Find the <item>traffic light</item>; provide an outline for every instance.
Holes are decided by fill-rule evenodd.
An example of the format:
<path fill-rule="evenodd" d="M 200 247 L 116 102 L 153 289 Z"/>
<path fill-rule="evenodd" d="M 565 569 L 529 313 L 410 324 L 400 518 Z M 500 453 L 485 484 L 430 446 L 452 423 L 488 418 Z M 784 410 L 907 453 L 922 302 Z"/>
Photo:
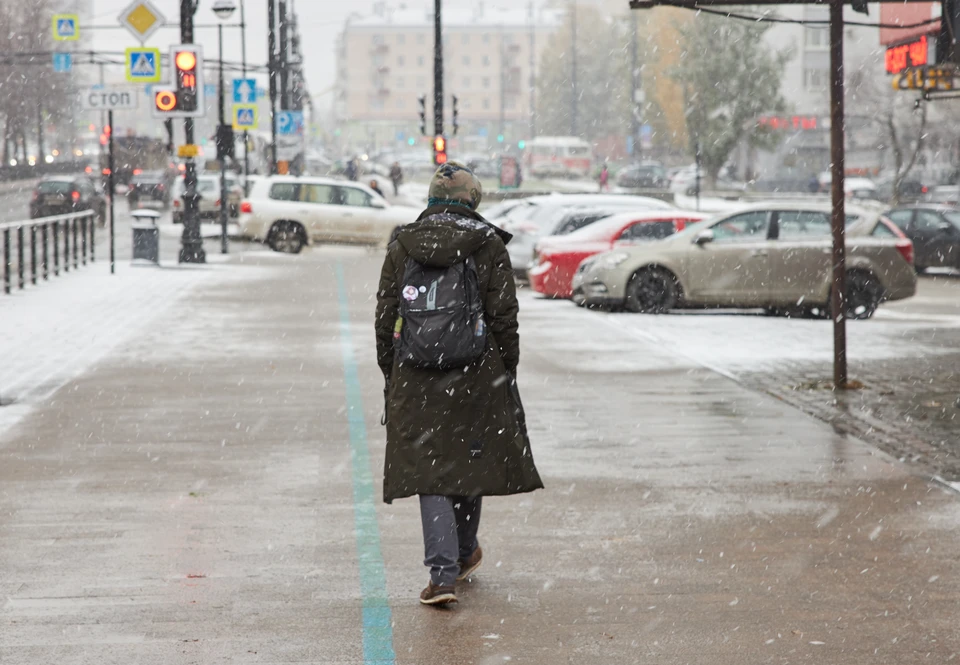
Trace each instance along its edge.
<path fill-rule="evenodd" d="M 199 117 L 205 115 L 202 47 L 194 44 L 178 45 L 171 48 L 170 59 L 173 79 L 168 86 L 159 86 L 154 88 L 154 115 L 161 118 L 184 117 Z"/>
<path fill-rule="evenodd" d="M 435 165 L 440 165 L 444 164 L 448 161 L 446 149 L 446 141 L 444 136 L 436 136 L 434 139 L 434 159 Z"/>
<path fill-rule="evenodd" d="M 524 150 L 526 145 L 526 144 L 525 140 L 519 140 L 517 144 L 518 149 L 520 150 Z"/>
<path fill-rule="evenodd" d="M 497 137 L 498 144 L 499 143 L 503 143 L 504 141 L 504 136 L 503 134 L 499 134 Z"/>
<path fill-rule="evenodd" d="M 426 135 L 426 99 L 425 95 L 421 95 L 418 99 L 419 109 L 420 125 L 420 129 L 421 135 Z"/>
<path fill-rule="evenodd" d="M 458 133 L 459 124 L 458 123 L 458 99 L 456 95 L 452 95 L 452 123 L 454 136 Z"/>

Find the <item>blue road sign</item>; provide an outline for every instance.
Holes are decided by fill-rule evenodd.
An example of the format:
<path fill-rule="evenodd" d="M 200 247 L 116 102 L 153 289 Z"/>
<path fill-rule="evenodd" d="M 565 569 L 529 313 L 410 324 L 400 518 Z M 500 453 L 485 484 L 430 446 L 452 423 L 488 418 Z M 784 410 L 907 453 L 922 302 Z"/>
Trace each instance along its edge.
<path fill-rule="evenodd" d="M 75 41 L 79 39 L 79 20 L 77 14 L 58 14 L 53 16 L 53 36 L 56 41 Z"/>
<path fill-rule="evenodd" d="M 234 105 L 234 111 L 233 128 L 238 131 L 243 131 L 256 130 L 258 123 L 258 118 L 257 107 L 255 104 L 241 105 Z"/>
<path fill-rule="evenodd" d="M 256 103 L 257 99 L 257 91 L 256 80 L 252 78 L 243 78 L 239 79 L 233 79 L 232 83 L 233 87 L 233 104 L 249 104 Z"/>
<path fill-rule="evenodd" d="M 276 114 L 276 119 L 277 133 L 280 135 L 301 135 L 303 132 L 303 111 L 281 111 Z"/>
<path fill-rule="evenodd" d="M 53 53 L 53 70 L 57 73 L 70 73 L 72 69 L 72 57 L 70 53 Z"/>
<path fill-rule="evenodd" d="M 125 49 L 126 71 L 126 80 L 135 83 L 148 83 L 157 82 L 161 79 L 160 60 L 160 52 L 157 48 L 139 47 Z"/>

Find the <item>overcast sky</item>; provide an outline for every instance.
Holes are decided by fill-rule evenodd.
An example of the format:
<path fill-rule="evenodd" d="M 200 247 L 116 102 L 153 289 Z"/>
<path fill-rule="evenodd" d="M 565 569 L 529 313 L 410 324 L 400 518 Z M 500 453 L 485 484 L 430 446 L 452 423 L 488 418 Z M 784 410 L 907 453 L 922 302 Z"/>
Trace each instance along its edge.
<path fill-rule="evenodd" d="M 336 69 L 335 52 L 336 39 L 350 13 L 370 14 L 377 0 L 287 0 L 294 5 L 300 18 L 306 74 L 311 93 L 320 107 L 329 107 Z M 244 0 L 247 26 L 246 33 L 248 62 L 265 65 L 267 56 L 267 0 Z M 127 47 L 139 45 L 127 30 L 99 30 L 94 32 L 94 50 L 121 51 Z M 117 16 L 130 4 L 131 0 L 92 0 L 95 25 L 118 25 Z M 241 52 L 240 30 L 236 29 L 225 30 L 224 60 L 240 60 Z M 165 51 L 169 45 L 179 42 L 179 31 L 175 28 L 166 28 L 155 33 L 146 44 Z M 216 57 L 217 34 L 215 29 L 197 28 L 195 41 L 202 44 L 208 57 Z M 196 25 L 212 25 L 218 21 L 212 11 L 214 0 L 201 0 L 195 19 Z M 177 22 L 179 18 L 179 0 L 151 0 L 169 22 Z M 392 0 L 387 4 L 397 7 L 403 4 L 410 8 L 433 6 L 431 0 Z M 488 1 L 487 7 L 515 6 L 516 2 Z M 239 9 L 229 23 L 239 24 Z M 445 0 L 447 4 L 480 0 Z M 238 7 L 241 0 L 234 0 Z"/>

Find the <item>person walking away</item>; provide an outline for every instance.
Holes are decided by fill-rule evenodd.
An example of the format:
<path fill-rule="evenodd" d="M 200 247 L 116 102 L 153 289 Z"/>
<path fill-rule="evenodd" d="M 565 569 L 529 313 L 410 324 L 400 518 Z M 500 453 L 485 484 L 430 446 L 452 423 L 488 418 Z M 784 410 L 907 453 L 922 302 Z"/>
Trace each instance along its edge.
<path fill-rule="evenodd" d="M 358 177 L 358 164 L 356 158 L 350 158 L 347 162 L 345 166 L 345 174 L 348 180 L 352 181 L 356 181 Z"/>
<path fill-rule="evenodd" d="M 389 176 L 393 185 L 394 195 L 398 197 L 399 191 L 399 186 L 403 180 L 403 173 L 399 162 L 395 161 L 390 168 Z"/>
<path fill-rule="evenodd" d="M 606 163 L 604 163 L 600 172 L 599 177 L 599 191 L 608 191 L 609 189 L 608 183 L 609 179 L 609 171 L 608 167 Z"/>
<path fill-rule="evenodd" d="M 370 181 L 369 186 L 372 190 L 378 194 L 382 198 L 386 198 L 384 194 L 378 185 L 378 181 L 374 179 Z"/>
<path fill-rule="evenodd" d="M 386 380 L 384 420 L 387 438 L 383 491 L 385 503 L 419 494 L 426 566 L 430 568 L 430 581 L 419 597 L 422 604 L 439 605 L 457 602 L 455 583 L 465 579 L 480 566 L 484 555 L 477 538 L 483 496 L 519 494 L 544 487 L 534 464 L 515 376 L 519 360 L 518 305 L 512 268 L 505 246 L 512 236 L 488 223 L 476 210 L 482 195 L 480 182 L 466 166 L 450 161 L 436 171 L 429 188 L 428 206 L 414 223 L 402 227 L 388 247 L 378 287 L 375 324 L 378 362 Z"/>

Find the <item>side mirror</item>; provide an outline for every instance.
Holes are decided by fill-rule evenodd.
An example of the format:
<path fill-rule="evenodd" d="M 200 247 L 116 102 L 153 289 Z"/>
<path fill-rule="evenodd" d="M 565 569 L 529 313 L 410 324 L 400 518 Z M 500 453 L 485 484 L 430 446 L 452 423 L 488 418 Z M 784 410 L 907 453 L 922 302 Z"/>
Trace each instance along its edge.
<path fill-rule="evenodd" d="M 952 224 L 948 222 L 943 222 L 939 224 L 939 230 L 944 233 L 951 234 L 956 230 L 956 227 Z"/>
<path fill-rule="evenodd" d="M 371 199 L 371 207 L 379 209 L 383 209 L 387 208 L 386 202 L 378 198 L 374 198 L 376 199 Z"/>
<path fill-rule="evenodd" d="M 715 238 L 714 233 L 712 229 L 706 229 L 697 234 L 694 240 L 694 243 L 700 246 L 713 242 Z"/>

